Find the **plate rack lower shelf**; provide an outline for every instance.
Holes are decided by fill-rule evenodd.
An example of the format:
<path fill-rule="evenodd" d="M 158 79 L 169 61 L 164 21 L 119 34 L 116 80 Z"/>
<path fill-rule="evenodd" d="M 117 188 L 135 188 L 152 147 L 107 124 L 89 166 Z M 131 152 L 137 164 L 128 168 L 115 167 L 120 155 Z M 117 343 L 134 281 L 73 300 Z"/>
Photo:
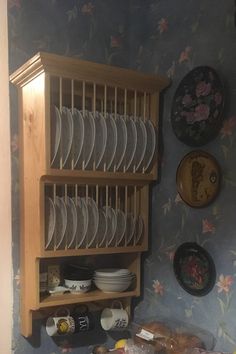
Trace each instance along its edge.
<path fill-rule="evenodd" d="M 136 288 L 137 289 L 123 292 L 118 292 L 106 293 L 99 290 L 94 290 L 80 295 L 74 294 L 57 295 L 49 296 L 42 298 L 39 304 L 39 307 L 42 308 L 54 306 L 62 306 L 72 304 L 83 303 L 94 302 L 104 300 L 115 299 L 127 297 L 135 297 L 140 295 L 140 291 Z"/>

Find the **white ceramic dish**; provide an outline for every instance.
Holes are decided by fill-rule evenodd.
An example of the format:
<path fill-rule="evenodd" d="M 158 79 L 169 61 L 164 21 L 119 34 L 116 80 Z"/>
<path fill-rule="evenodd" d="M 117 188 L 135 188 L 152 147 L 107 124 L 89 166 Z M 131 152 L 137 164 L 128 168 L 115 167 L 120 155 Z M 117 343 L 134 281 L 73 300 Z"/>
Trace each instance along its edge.
<path fill-rule="evenodd" d="M 67 210 L 66 205 L 63 198 L 56 196 L 54 202 L 56 212 L 56 216 L 55 233 L 55 245 L 56 249 L 59 249 L 60 247 L 64 248 L 65 239 L 65 235 L 67 223 Z"/>
<path fill-rule="evenodd" d="M 142 238 L 144 231 L 144 223 L 143 219 L 140 214 L 136 219 L 135 224 L 135 245 L 139 244 Z"/>
<path fill-rule="evenodd" d="M 127 171 L 131 170 L 131 166 L 133 162 L 137 144 L 137 132 L 135 124 L 133 119 L 131 118 L 133 117 L 126 117 L 125 124 L 126 122 L 127 134 L 127 141 L 128 141 L 126 150 L 125 155 L 125 171 Z"/>
<path fill-rule="evenodd" d="M 91 289 L 92 279 L 84 280 L 76 280 L 64 279 L 64 283 L 66 288 L 69 289 L 71 293 L 83 293 L 87 292 Z"/>
<path fill-rule="evenodd" d="M 144 168 L 144 172 L 145 172 L 151 168 L 151 164 L 153 159 L 156 148 L 156 132 L 154 127 L 151 121 L 146 119 L 145 126 L 147 134 L 147 142 L 146 149 L 143 161 L 145 162 L 143 164 Z"/>
<path fill-rule="evenodd" d="M 117 129 L 117 147 L 115 155 L 115 169 L 119 171 L 121 170 L 122 163 L 125 157 L 125 153 L 127 146 L 127 130 L 126 125 L 124 119 L 124 117 L 122 116 L 117 115 L 115 121 Z"/>
<path fill-rule="evenodd" d="M 73 144 L 72 148 L 73 154 L 73 165 L 75 169 L 81 169 L 82 167 L 82 159 L 81 154 L 82 156 L 82 150 L 84 139 L 84 121 L 80 111 L 75 108 L 74 107 L 72 115 L 74 124 L 73 137 Z"/>
<path fill-rule="evenodd" d="M 134 217 L 132 213 L 128 213 L 126 217 L 126 243 L 128 244 L 132 242 L 130 241 L 133 241 L 135 230 L 135 222 Z"/>
<path fill-rule="evenodd" d="M 66 292 L 70 292 L 69 289 L 64 286 L 56 286 L 58 287 L 50 288 L 49 287 L 48 292 L 52 295 L 61 295 L 65 293 Z"/>
<path fill-rule="evenodd" d="M 48 197 L 46 197 L 45 200 L 45 249 L 47 249 L 50 245 L 52 242 L 55 229 L 56 217 L 56 213 L 54 204 L 52 199 Z"/>
<path fill-rule="evenodd" d="M 137 143 L 138 141 L 136 148 L 134 158 L 133 168 L 134 172 L 142 172 L 142 169 L 141 169 L 146 149 L 147 143 L 147 133 L 144 122 L 143 122 L 141 118 L 137 118 L 136 117 L 135 122 L 137 133 Z"/>
<path fill-rule="evenodd" d="M 85 237 L 86 243 L 86 247 L 88 247 L 88 248 L 92 246 L 96 238 L 97 233 L 98 229 L 99 217 L 98 208 L 95 202 L 92 198 L 88 197 L 87 200 L 85 197 L 84 200 L 87 205 L 88 215 L 88 225 L 87 232 Z"/>
<path fill-rule="evenodd" d="M 51 117 L 51 125 L 50 129 L 51 133 L 51 166 L 54 167 L 59 167 L 59 149 L 61 138 L 61 115 L 59 110 L 55 105 L 52 110 Z"/>
<path fill-rule="evenodd" d="M 73 139 L 73 131 L 74 129 L 73 124 L 73 120 L 72 115 L 70 111 L 67 107 L 62 107 L 61 116 L 61 123 L 62 121 L 61 127 L 62 125 L 61 132 L 61 140 L 62 150 L 61 148 L 62 156 L 62 167 L 66 167 L 71 166 L 71 151 Z"/>
<path fill-rule="evenodd" d="M 97 243 L 98 247 L 102 247 L 104 245 L 107 233 L 107 226 L 108 228 L 107 222 L 107 218 L 106 214 L 103 210 L 99 208 L 98 210 L 99 214 L 99 219 L 97 235 Z"/>
<path fill-rule="evenodd" d="M 106 244 L 107 246 L 111 245 L 112 242 L 115 236 L 117 224 L 117 221 L 116 214 L 113 208 L 109 206 L 104 206 L 103 209 L 106 215 L 107 219 L 107 227 L 106 240 Z"/>
<path fill-rule="evenodd" d="M 97 288 L 104 292 L 108 293 L 115 292 L 122 292 L 128 289 L 130 286 L 133 280 L 122 283 L 120 283 L 112 284 L 104 282 L 98 280 L 94 280 L 94 282 Z"/>
<path fill-rule="evenodd" d="M 116 243 L 117 247 L 122 241 L 124 239 L 126 227 L 126 219 L 125 214 L 122 210 L 118 209 L 116 211 L 117 224 L 115 236 Z"/>
<path fill-rule="evenodd" d="M 73 199 L 68 197 L 67 198 L 66 202 L 67 212 L 67 221 L 66 236 L 66 240 L 67 248 L 75 248 L 75 243 L 77 227 L 77 212 L 75 203 Z"/>
<path fill-rule="evenodd" d="M 95 270 L 95 276 L 101 276 L 114 277 L 126 276 L 130 274 L 130 270 L 125 268 L 103 268 Z"/>
<path fill-rule="evenodd" d="M 116 151 L 117 145 L 117 129 L 114 118 L 109 114 L 107 114 L 105 118 L 105 120 L 107 128 L 107 142 L 105 152 L 105 163 L 106 169 L 107 171 L 112 170 L 113 165 Z"/>
<path fill-rule="evenodd" d="M 78 198 L 73 198 L 74 201 L 76 206 L 77 216 L 77 221 L 76 240 L 76 248 L 80 248 L 84 242 L 86 235 L 88 227 L 88 211 L 87 206 L 83 198 L 77 197 Z"/>
<path fill-rule="evenodd" d="M 105 119 L 101 113 L 97 112 L 95 114 L 95 119 L 93 114 L 93 118 L 95 122 L 95 138 L 94 155 L 95 167 L 96 169 L 100 169 L 101 163 L 105 152 L 107 141 L 107 126 L 105 120 Z"/>
<path fill-rule="evenodd" d="M 82 155 L 84 168 L 87 169 L 91 169 L 92 167 L 92 157 L 94 148 L 95 140 L 95 124 L 94 119 L 91 114 L 87 111 L 83 111 L 85 112 L 81 112 L 84 120 L 84 138 Z"/>

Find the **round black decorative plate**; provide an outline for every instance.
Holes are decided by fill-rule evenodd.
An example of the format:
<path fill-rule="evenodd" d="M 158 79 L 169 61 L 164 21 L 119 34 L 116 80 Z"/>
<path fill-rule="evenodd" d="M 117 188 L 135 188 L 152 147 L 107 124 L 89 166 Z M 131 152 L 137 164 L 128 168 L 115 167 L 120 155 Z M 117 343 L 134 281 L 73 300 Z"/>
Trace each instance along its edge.
<path fill-rule="evenodd" d="M 187 145 L 196 147 L 204 145 L 216 137 L 222 126 L 222 116 L 224 104 L 224 91 L 223 86 L 215 70 L 207 66 L 199 66 L 190 71 L 181 81 L 175 93 L 172 104 L 171 117 L 171 121 L 174 132 L 178 139 Z"/>
<path fill-rule="evenodd" d="M 208 252 L 203 248 L 196 243 L 192 242 L 183 243 L 176 251 L 174 258 L 174 272 L 177 279 L 179 283 L 184 290 L 192 295 L 197 296 L 203 296 L 210 292 L 215 284 L 216 278 L 216 273 L 215 266 L 213 260 Z"/>

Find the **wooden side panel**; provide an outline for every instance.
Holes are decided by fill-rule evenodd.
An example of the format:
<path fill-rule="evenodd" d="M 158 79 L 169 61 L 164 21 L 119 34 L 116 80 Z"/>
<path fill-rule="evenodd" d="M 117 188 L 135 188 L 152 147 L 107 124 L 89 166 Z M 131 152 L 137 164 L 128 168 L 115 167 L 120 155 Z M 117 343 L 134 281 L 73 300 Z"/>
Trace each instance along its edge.
<path fill-rule="evenodd" d="M 42 74 L 22 88 L 20 95 L 20 120 L 19 124 L 20 128 L 21 154 L 21 221 L 21 314 L 21 329 L 23 335 L 29 336 L 32 330 L 32 315 L 31 310 L 38 309 L 39 297 L 39 269 L 37 257 L 40 253 L 41 232 L 40 213 L 41 204 L 40 199 L 40 187 L 39 180 L 41 175 L 45 169 L 45 113 L 44 90 L 44 74 Z"/>

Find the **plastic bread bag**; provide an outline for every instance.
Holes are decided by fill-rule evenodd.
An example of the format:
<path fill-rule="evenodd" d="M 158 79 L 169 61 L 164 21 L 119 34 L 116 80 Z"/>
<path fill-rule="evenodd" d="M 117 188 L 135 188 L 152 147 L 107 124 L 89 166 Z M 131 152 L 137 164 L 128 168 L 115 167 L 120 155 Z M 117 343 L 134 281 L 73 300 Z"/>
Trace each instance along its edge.
<path fill-rule="evenodd" d="M 125 354 L 154 354 L 155 352 L 155 351 L 152 345 L 147 343 L 145 343 L 135 344 L 133 340 L 129 339 L 126 344 L 124 350 L 125 348 Z"/>
<path fill-rule="evenodd" d="M 195 348 L 199 348 L 211 351 L 215 344 L 215 338 L 210 332 L 189 324 L 174 319 L 170 319 L 148 318 L 150 319 L 141 320 L 131 323 L 131 331 L 135 344 L 148 343 L 152 345 L 156 353 L 167 354 L 184 354 L 188 349 Z"/>

